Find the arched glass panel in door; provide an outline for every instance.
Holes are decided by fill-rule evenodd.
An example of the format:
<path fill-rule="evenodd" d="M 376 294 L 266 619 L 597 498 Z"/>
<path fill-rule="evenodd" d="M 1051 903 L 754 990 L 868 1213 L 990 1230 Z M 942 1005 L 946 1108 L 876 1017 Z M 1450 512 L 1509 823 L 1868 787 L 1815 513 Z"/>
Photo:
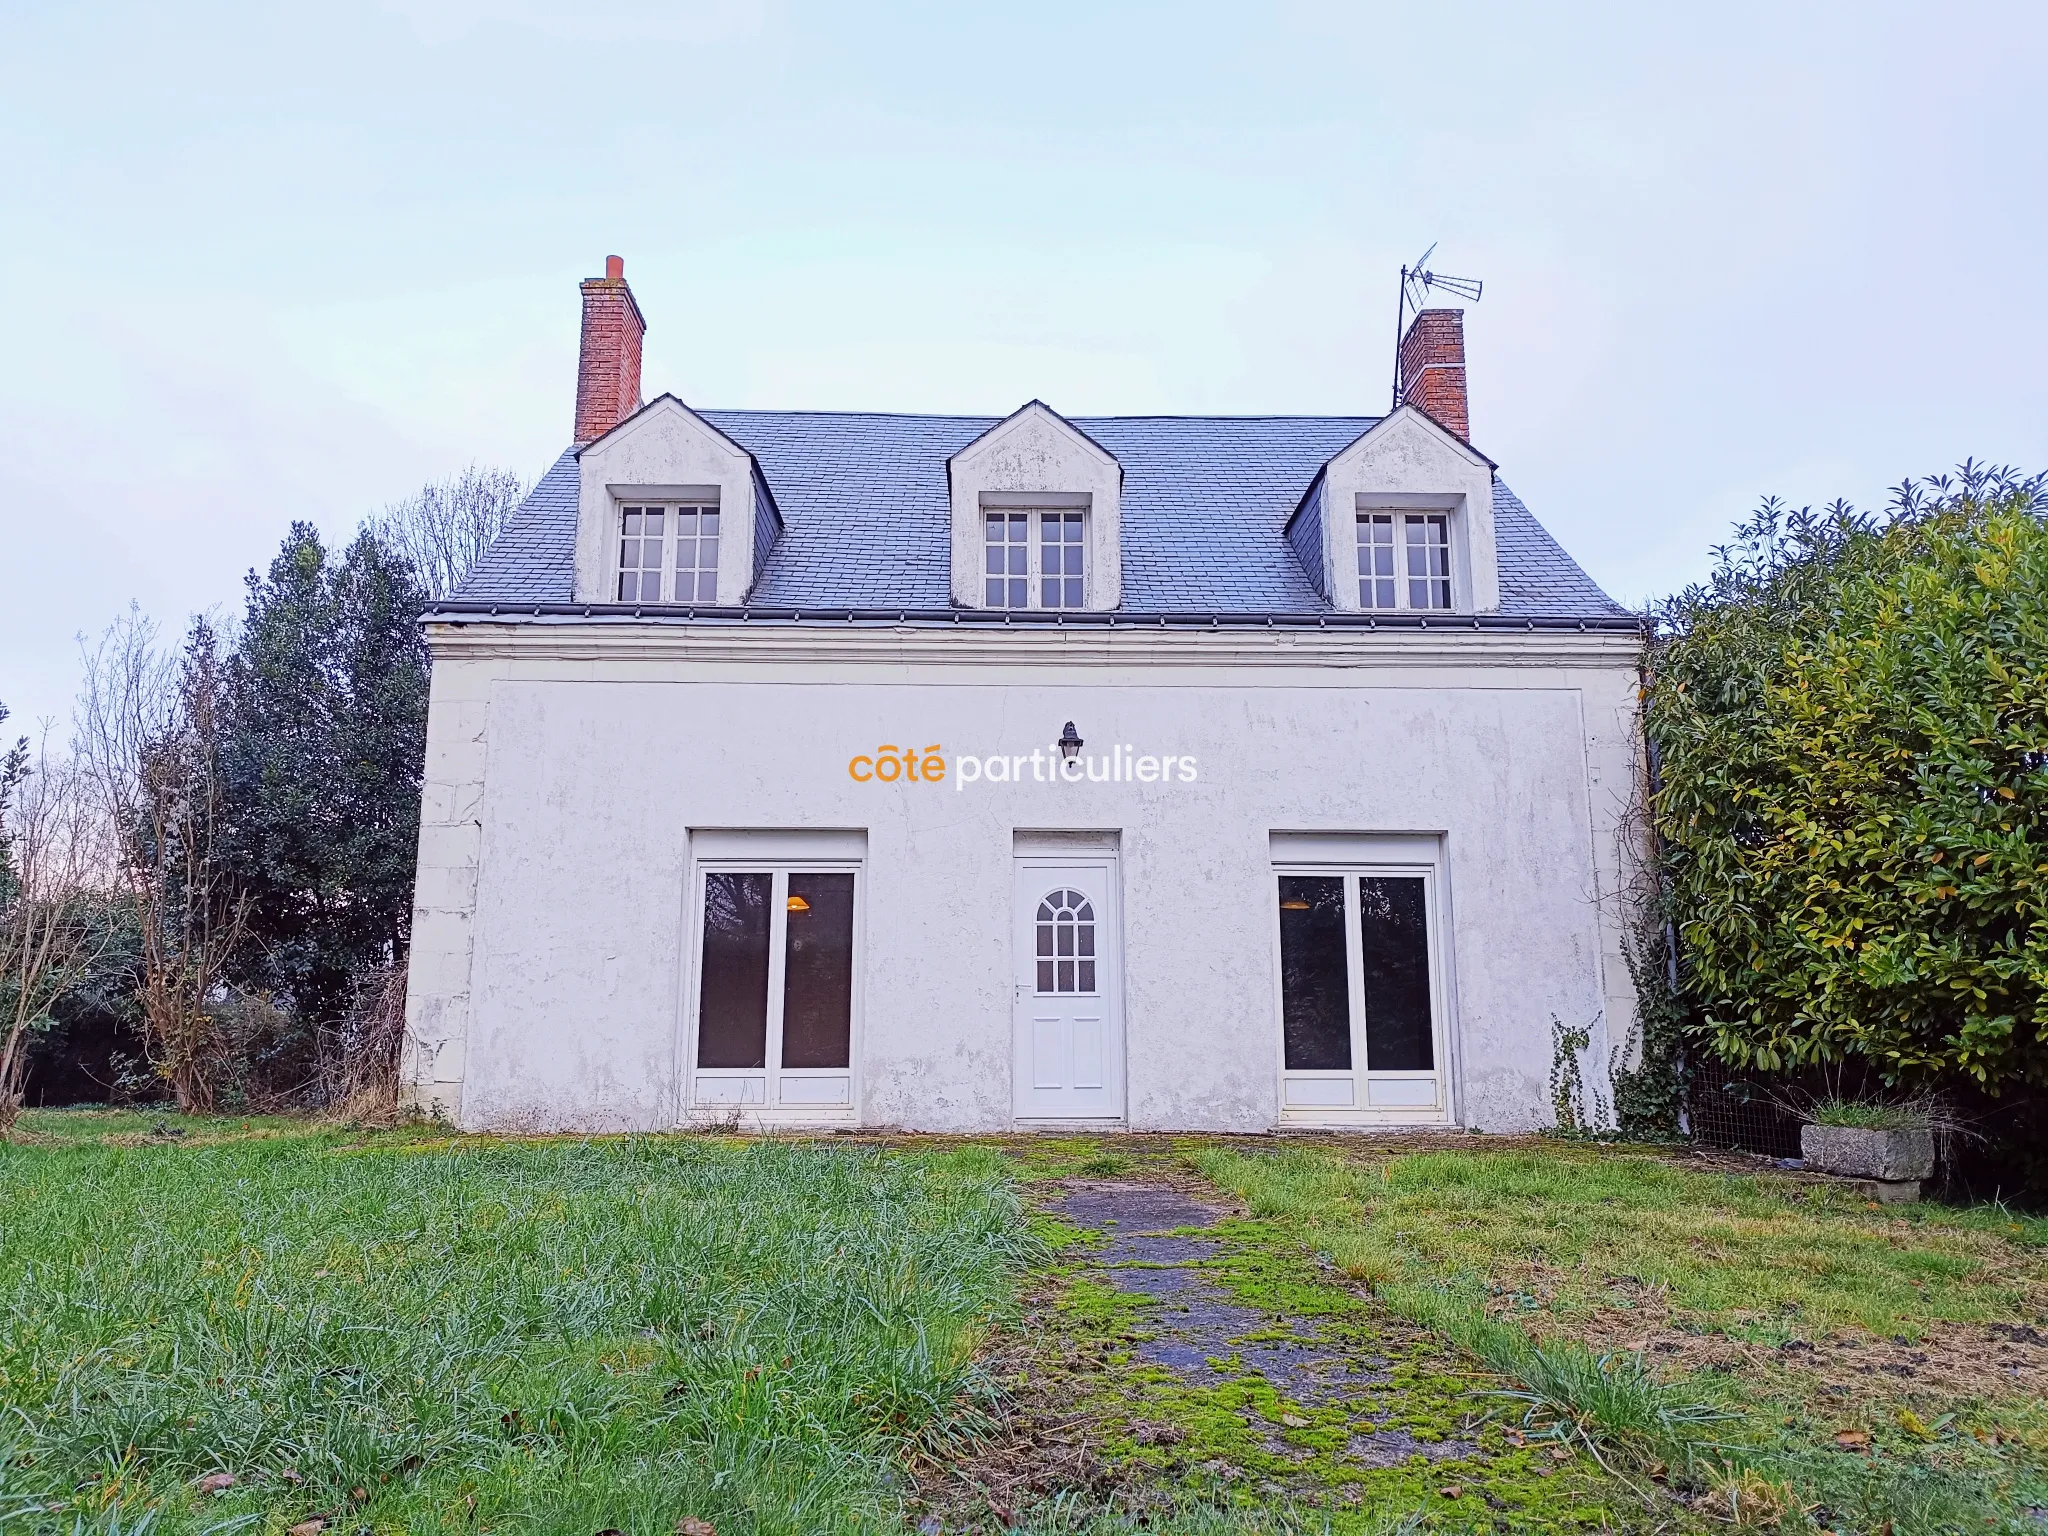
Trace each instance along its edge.
<path fill-rule="evenodd" d="M 1040 995 L 1093 994 L 1097 989 L 1096 917 L 1092 905 L 1080 891 L 1060 889 L 1048 893 L 1040 902 L 1036 914 L 1036 990 Z"/>

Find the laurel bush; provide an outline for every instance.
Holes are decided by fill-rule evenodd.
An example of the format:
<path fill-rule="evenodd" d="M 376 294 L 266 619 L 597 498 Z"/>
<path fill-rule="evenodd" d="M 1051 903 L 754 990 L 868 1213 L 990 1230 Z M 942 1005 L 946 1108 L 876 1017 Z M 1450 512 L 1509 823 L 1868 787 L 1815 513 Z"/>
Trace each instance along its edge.
<path fill-rule="evenodd" d="M 1659 776 L 1653 799 L 1686 991 L 1701 1038 L 1730 1065 L 1785 1072 L 1858 1059 L 1890 1083 L 1969 1079 L 1989 1090 L 2048 1080 L 2048 535 L 2048 479 L 1965 465 L 1958 477 L 1902 485 L 1887 515 L 1869 516 L 1839 503 L 1818 514 L 1767 502 L 1718 555 L 1713 577 L 1665 604 L 1649 659 L 1646 728 Z"/>

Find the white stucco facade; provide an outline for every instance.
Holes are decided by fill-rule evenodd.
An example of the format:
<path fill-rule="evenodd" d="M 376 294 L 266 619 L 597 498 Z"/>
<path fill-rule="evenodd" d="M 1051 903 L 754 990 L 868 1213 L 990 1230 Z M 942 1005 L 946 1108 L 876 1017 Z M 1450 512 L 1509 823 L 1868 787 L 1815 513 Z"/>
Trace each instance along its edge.
<path fill-rule="evenodd" d="M 1587 1075 L 1596 1080 L 1633 1006 L 1615 911 L 1620 830 L 1635 771 L 1635 636 L 1610 629 L 1008 628 L 939 625 L 599 624 L 559 620 L 430 624 L 434 666 L 406 1070 L 416 1100 L 472 1128 L 652 1130 L 690 1124 L 709 1108 L 691 1101 L 696 861 L 725 834 L 837 833 L 859 866 L 858 965 L 848 1101 L 814 1109 L 748 1106 L 747 1122 L 1002 1132 L 1019 1125 L 1015 939 L 1019 859 L 1072 841 L 1114 880 L 1119 1101 L 1091 1120 L 1138 1129 L 1264 1130 L 1279 1125 L 1452 1123 L 1509 1132 L 1547 1123 L 1553 1021 L 1594 1027 Z M 1275 869 L 1315 839 L 1422 850 L 1431 867 L 1442 1103 L 1403 1114 L 1290 1107 L 1284 1100 Z M 963 781 L 963 758 L 1044 756 L 1068 720 L 1097 752 L 1194 760 L 1166 782 Z M 848 763 L 886 743 L 941 748 L 949 770 L 940 783 L 856 779 Z"/>

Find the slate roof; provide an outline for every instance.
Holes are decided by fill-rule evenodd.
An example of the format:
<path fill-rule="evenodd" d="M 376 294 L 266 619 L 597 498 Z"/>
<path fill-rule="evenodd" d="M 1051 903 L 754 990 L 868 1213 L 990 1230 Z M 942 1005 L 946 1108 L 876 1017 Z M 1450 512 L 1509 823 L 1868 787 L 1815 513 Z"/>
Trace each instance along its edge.
<path fill-rule="evenodd" d="M 1282 533 L 1306 489 L 1326 462 L 1375 423 L 1371 417 L 1108 417 L 1073 422 L 1123 464 L 1123 613 L 1307 615 L 1330 611 Z M 950 515 L 945 460 L 1004 418 L 853 413 L 704 410 L 702 417 L 755 455 L 785 522 L 748 601 L 759 607 L 942 610 L 950 607 Z M 566 603 L 572 598 L 578 475 L 573 449 L 557 459 L 456 594 L 457 602 Z M 1618 619 L 1628 613 L 1600 590 L 1498 479 L 1494 499 L 1503 617 Z"/>

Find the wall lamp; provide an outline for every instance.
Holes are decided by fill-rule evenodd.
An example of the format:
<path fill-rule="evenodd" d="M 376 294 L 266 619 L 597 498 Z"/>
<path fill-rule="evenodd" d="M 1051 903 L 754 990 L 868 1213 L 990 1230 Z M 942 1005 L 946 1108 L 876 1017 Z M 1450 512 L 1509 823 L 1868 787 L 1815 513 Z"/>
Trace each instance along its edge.
<path fill-rule="evenodd" d="M 1077 734 L 1074 722 L 1070 721 L 1065 723 L 1063 733 L 1057 743 L 1063 759 L 1071 761 L 1076 758 L 1085 744 L 1082 738 Z"/>

